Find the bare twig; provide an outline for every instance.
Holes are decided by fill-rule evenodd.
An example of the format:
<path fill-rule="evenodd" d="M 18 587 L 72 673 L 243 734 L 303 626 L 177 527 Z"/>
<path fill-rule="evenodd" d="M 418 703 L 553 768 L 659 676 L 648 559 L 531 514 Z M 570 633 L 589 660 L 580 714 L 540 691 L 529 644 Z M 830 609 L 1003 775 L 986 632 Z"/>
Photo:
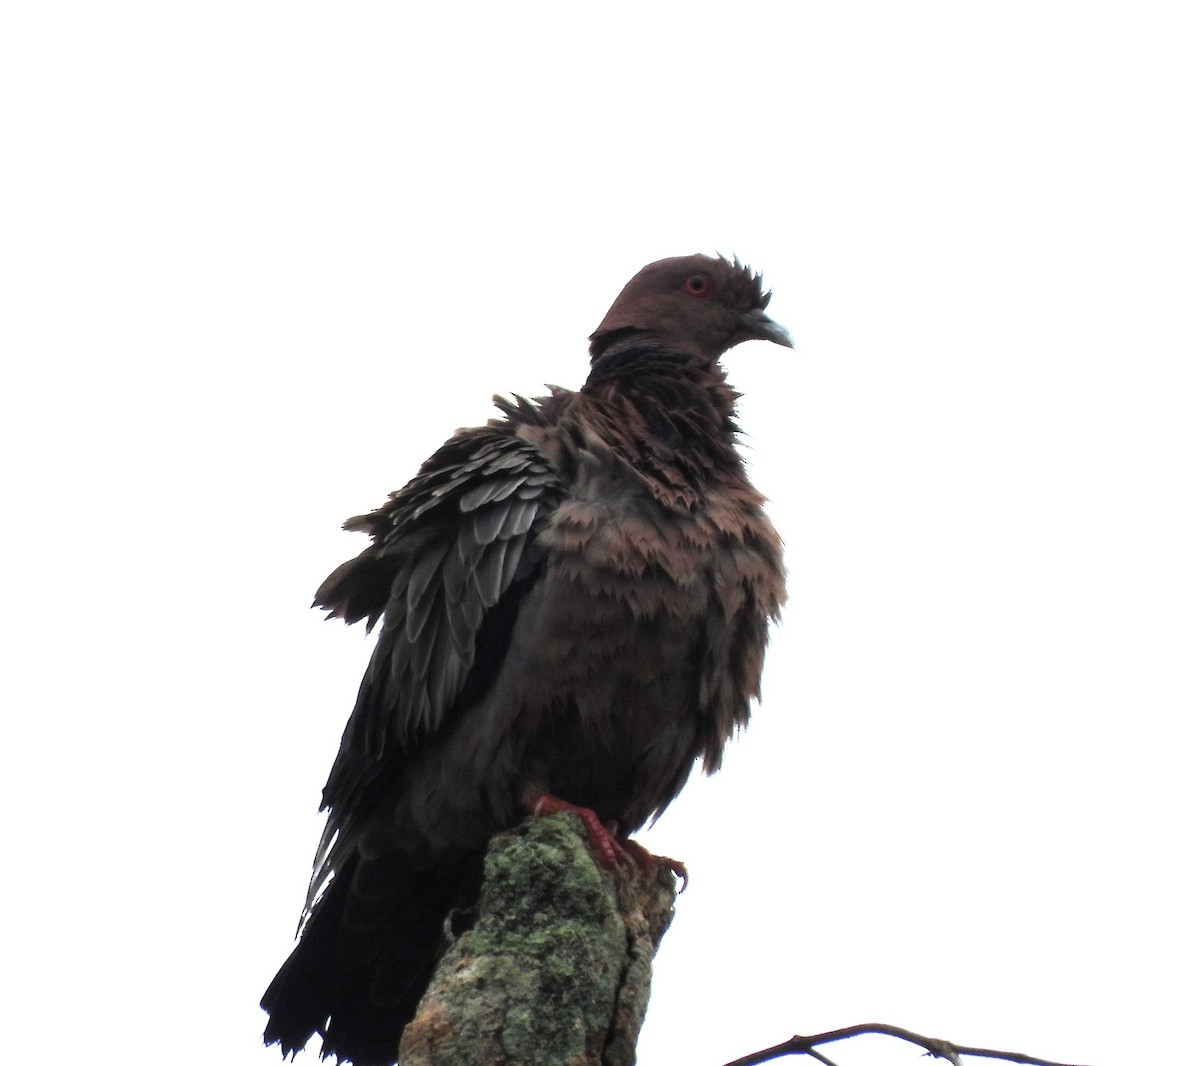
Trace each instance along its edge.
<path fill-rule="evenodd" d="M 924 1036 L 903 1028 L 882 1023 L 865 1023 L 811 1036 L 795 1036 L 781 1044 L 745 1056 L 726 1064 L 726 1066 L 752 1066 L 788 1055 L 808 1055 L 829 1066 L 835 1066 L 829 1059 L 814 1049 L 820 1045 L 868 1034 L 891 1036 L 922 1047 L 929 1055 L 947 1060 L 954 1066 L 961 1066 L 961 1056 L 994 1058 L 1026 1066 L 1070 1066 L 1017 1052 L 1008 1052 L 958 1045 L 949 1041 Z"/>

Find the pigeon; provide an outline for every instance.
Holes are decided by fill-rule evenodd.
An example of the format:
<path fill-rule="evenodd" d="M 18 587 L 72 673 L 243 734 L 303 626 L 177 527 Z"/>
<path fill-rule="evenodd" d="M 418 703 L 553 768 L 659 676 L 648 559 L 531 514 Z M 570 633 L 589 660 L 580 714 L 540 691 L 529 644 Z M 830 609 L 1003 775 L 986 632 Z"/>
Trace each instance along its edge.
<path fill-rule="evenodd" d="M 757 698 L 769 630 L 786 597 L 781 544 L 737 451 L 736 399 L 718 359 L 742 341 L 759 339 L 791 347 L 789 333 L 768 316 L 762 278 L 736 259 L 693 255 L 654 261 L 630 279 L 590 339 L 590 372 L 578 392 L 555 387 L 539 400 L 495 398 L 501 417 L 456 433 L 383 506 L 344 525 L 372 538 L 364 552 L 336 569 L 317 590 L 316 604 L 349 624 L 362 620 L 379 635 L 321 799 L 329 818 L 317 852 L 297 944 L 264 995 L 265 1041 L 293 1055 L 319 1033 L 322 1054 L 362 1066 L 389 1066 L 446 943 L 448 917 L 469 908 L 479 889 L 487 841 L 530 815 L 569 809 L 580 813 L 599 862 L 609 868 L 640 852 L 629 835 L 660 815 L 682 789 L 695 763 L 711 774 Z"/>

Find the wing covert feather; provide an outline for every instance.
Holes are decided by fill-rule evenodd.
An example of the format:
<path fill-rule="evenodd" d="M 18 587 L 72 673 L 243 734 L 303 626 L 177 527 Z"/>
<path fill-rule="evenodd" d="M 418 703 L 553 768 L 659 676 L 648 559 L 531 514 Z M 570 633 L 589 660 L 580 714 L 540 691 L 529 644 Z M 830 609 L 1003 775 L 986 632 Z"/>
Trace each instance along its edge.
<path fill-rule="evenodd" d="M 349 521 L 347 527 L 371 531 L 375 542 L 356 559 L 338 568 L 318 591 L 318 602 L 334 616 L 384 622 L 323 797 L 323 806 L 332 808 L 335 820 L 369 784 L 388 753 L 404 753 L 443 726 L 468 682 L 476 659 L 478 637 L 488 614 L 504 597 L 524 590 L 541 560 L 535 537 L 565 493 L 562 481 L 545 454 L 501 424 L 459 432 L 424 465 L 416 477 L 376 512 Z M 376 582 L 376 588 L 363 587 L 366 575 Z"/>

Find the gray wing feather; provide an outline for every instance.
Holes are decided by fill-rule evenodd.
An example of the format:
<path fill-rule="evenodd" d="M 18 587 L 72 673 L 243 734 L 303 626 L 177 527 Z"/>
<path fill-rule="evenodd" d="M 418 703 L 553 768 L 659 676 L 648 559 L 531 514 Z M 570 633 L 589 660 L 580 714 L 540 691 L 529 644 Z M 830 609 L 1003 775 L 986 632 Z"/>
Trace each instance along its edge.
<path fill-rule="evenodd" d="M 545 454 L 500 424 L 458 433 L 423 466 L 420 474 L 377 512 L 351 520 L 350 527 L 372 530 L 376 542 L 358 559 L 341 567 L 322 588 L 322 603 L 335 614 L 347 615 L 339 606 L 353 597 L 357 616 L 383 613 L 379 638 L 324 793 L 324 806 L 331 808 L 331 824 L 340 822 L 339 811 L 348 811 L 390 754 L 405 753 L 444 725 L 469 681 L 488 613 L 511 591 L 518 574 L 532 574 L 538 561 L 536 536 L 564 495 L 563 482 Z M 366 581 L 379 582 L 381 574 L 392 583 L 382 591 Z"/>

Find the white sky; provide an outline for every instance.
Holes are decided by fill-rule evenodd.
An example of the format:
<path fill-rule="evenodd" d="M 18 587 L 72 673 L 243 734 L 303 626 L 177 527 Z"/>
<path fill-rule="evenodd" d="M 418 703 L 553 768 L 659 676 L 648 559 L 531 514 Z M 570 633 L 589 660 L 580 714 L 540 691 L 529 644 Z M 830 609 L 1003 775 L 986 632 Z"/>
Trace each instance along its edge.
<path fill-rule="evenodd" d="M 1188 3 L 877 3 L 512 5 L 330 5 L 239 2 L 8 5 L 0 19 L 0 227 L 6 585 L 4 713 L 6 1060 L 267 1066 L 257 999 L 289 948 L 321 822 L 314 809 L 370 645 L 307 608 L 319 579 L 362 546 L 339 522 L 381 502 L 453 428 L 488 418 L 491 394 L 582 382 L 589 334 L 624 281 L 647 260 L 701 250 L 735 252 L 764 271 L 799 351 L 747 344 L 726 360 L 742 403 L 754 475 L 788 544 L 791 602 L 769 659 L 764 704 L 716 779 L 695 782 L 644 842 L 688 862 L 694 879 L 659 955 L 642 1065 L 719 1064 L 800 1032 L 880 1019 L 956 1040 L 1093 1064 L 1195 1061 L 1198 931 L 1196 718 L 1200 583 L 1198 14 Z M 914 1062 L 916 1048 L 862 1042 L 832 1052 L 842 1066 Z"/>

